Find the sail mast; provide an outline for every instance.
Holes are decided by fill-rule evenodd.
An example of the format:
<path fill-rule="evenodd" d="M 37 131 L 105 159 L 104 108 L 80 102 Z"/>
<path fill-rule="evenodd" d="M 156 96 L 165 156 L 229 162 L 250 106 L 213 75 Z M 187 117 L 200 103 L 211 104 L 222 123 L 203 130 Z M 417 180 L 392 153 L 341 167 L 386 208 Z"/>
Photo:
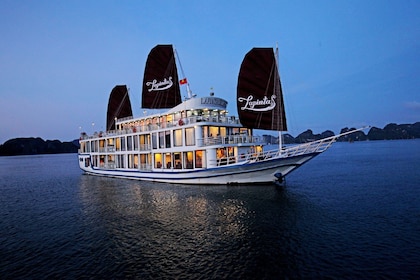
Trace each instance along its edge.
<path fill-rule="evenodd" d="M 174 48 L 174 53 L 178 61 L 179 66 L 182 74 L 183 80 L 187 81 L 186 82 L 187 90 L 188 99 L 192 98 L 192 94 L 188 80 L 185 75 L 180 59 L 178 54 L 176 48 Z"/>
<path fill-rule="evenodd" d="M 280 81 L 279 65 L 278 63 L 279 55 L 278 46 L 278 42 L 276 42 L 275 59 L 277 71 L 276 75 L 278 75 Z M 282 131 L 280 130 L 278 131 L 279 145 L 279 149 L 282 149 L 283 147 L 283 138 Z M 281 84 L 277 86 L 281 86 Z"/>

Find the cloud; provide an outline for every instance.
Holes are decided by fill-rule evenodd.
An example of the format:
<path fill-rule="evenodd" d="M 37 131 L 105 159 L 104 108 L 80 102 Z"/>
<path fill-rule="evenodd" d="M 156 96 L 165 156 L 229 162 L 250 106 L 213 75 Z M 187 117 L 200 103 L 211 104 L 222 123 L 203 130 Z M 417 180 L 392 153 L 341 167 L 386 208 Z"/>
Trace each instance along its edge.
<path fill-rule="evenodd" d="M 405 102 L 404 105 L 406 108 L 414 110 L 420 110 L 420 102 L 416 101 L 412 101 L 408 102 Z"/>

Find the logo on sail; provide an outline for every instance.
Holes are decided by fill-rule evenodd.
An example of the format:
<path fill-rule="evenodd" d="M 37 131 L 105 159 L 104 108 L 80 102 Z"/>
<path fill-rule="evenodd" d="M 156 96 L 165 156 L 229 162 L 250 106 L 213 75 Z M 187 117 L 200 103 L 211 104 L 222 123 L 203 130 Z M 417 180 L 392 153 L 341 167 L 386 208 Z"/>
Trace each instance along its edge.
<path fill-rule="evenodd" d="M 276 104 L 275 99 L 276 99 L 276 95 L 272 95 L 270 99 L 266 96 L 261 100 L 259 99 L 255 99 L 254 101 L 254 96 L 250 94 L 247 98 L 241 97 L 237 98 L 239 102 L 246 102 L 244 106 L 240 108 L 242 110 L 259 111 L 257 112 L 269 111 L 275 108 Z"/>
<path fill-rule="evenodd" d="M 172 78 L 172 76 L 171 76 L 167 79 L 168 78 L 164 78 L 164 80 L 159 82 L 155 79 L 154 80 L 150 82 L 146 82 L 146 86 L 151 88 L 148 88 L 148 92 L 155 91 L 160 91 L 168 89 L 173 85 Z"/>

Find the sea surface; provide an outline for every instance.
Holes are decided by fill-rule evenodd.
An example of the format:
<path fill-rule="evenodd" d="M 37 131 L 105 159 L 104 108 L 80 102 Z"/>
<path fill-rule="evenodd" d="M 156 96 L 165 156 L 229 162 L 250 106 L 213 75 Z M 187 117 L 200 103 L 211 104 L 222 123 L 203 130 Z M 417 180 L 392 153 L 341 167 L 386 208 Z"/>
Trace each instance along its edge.
<path fill-rule="evenodd" d="M 78 278 L 101 279 L 359 279 L 419 279 L 420 275 L 420 140 L 401 140 L 346 143 L 336 143 L 327 151 L 303 166 L 287 177 L 285 186 L 265 185 L 226 186 L 176 185 L 99 177 L 84 175 L 78 168 L 77 154 L 0 157 L 0 279 L 74 279 Z"/>

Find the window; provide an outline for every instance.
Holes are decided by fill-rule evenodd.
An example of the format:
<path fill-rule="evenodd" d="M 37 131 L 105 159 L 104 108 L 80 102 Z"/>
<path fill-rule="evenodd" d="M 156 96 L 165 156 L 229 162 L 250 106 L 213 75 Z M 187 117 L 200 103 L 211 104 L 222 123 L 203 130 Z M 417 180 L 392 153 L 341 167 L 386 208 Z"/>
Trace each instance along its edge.
<path fill-rule="evenodd" d="M 100 140 L 99 141 L 99 151 L 101 152 L 105 151 L 105 141 L 106 140 L 102 139 Z"/>
<path fill-rule="evenodd" d="M 140 136 L 136 135 L 133 137 L 134 150 L 137 151 L 139 150 L 139 137 Z"/>
<path fill-rule="evenodd" d="M 86 147 L 86 142 L 81 142 L 80 145 L 81 152 L 87 152 Z"/>
<path fill-rule="evenodd" d="M 172 164 L 171 153 L 166 153 L 165 156 L 165 166 L 167 169 L 171 169 L 172 168 Z"/>
<path fill-rule="evenodd" d="M 132 138 L 134 137 L 130 136 L 127 136 L 127 150 L 130 151 L 131 151 L 133 147 L 132 144 Z"/>
<path fill-rule="evenodd" d="M 147 165 L 149 161 L 147 155 L 145 154 L 141 154 L 140 157 L 140 165 L 141 163 L 140 167 L 142 168 L 146 168 Z"/>
<path fill-rule="evenodd" d="M 165 146 L 166 148 L 170 148 L 171 146 L 171 138 L 170 131 L 166 131 L 165 134 Z"/>
<path fill-rule="evenodd" d="M 164 136 L 164 132 L 159 132 L 159 146 L 160 148 L 164 148 L 165 146 Z"/>
<path fill-rule="evenodd" d="M 125 168 L 125 159 L 124 155 L 117 155 L 117 168 Z"/>
<path fill-rule="evenodd" d="M 121 145 L 120 138 L 116 138 L 116 148 L 118 151 L 121 150 Z"/>
<path fill-rule="evenodd" d="M 140 150 L 145 150 L 150 149 L 149 145 L 150 141 L 150 135 L 141 135 L 139 141 L 140 139 Z"/>
<path fill-rule="evenodd" d="M 193 167 L 193 152 L 191 151 L 187 152 L 184 152 L 184 168 L 188 169 L 192 169 Z"/>
<path fill-rule="evenodd" d="M 203 152 L 202 150 L 199 150 L 195 151 L 195 167 L 198 168 L 202 168 L 203 166 L 202 162 L 203 158 Z"/>
<path fill-rule="evenodd" d="M 152 147 L 153 149 L 157 149 L 157 135 L 156 133 L 152 133 Z"/>
<path fill-rule="evenodd" d="M 219 128 L 220 127 L 216 127 L 212 126 L 210 127 L 209 128 L 209 133 L 210 131 L 209 137 L 214 137 L 219 136 L 220 133 Z"/>
<path fill-rule="evenodd" d="M 111 138 L 107 139 L 107 150 L 110 151 L 114 151 L 115 147 L 114 146 L 114 138 Z"/>
<path fill-rule="evenodd" d="M 195 135 L 194 130 L 195 132 L 194 128 L 188 128 L 186 129 L 185 130 L 185 139 L 186 143 L 184 143 L 188 146 L 195 145 Z"/>
<path fill-rule="evenodd" d="M 174 130 L 174 137 L 173 135 L 174 142 L 174 146 L 182 146 L 182 130 L 180 129 L 176 129 L 178 130 Z"/>
<path fill-rule="evenodd" d="M 126 149 L 126 140 L 125 142 L 126 138 L 125 137 L 121 137 L 120 139 L 121 145 L 121 151 L 125 151 Z"/>
<path fill-rule="evenodd" d="M 174 153 L 174 168 L 177 169 L 182 169 L 182 164 L 181 153 Z"/>
<path fill-rule="evenodd" d="M 138 155 L 136 154 L 130 154 L 128 158 L 129 164 L 128 162 L 128 167 L 131 168 L 138 168 Z"/>
<path fill-rule="evenodd" d="M 155 166 L 153 167 L 158 168 L 162 168 L 162 166 L 163 158 L 161 153 L 155 153 L 154 156 Z"/>

